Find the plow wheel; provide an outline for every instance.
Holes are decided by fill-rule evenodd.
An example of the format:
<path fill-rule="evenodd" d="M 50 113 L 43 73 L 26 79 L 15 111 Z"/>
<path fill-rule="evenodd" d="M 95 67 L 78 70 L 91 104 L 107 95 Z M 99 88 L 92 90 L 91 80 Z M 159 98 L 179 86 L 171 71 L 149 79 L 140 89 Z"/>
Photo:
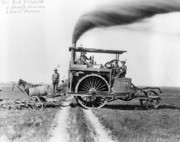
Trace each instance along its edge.
<path fill-rule="evenodd" d="M 140 103 L 142 108 L 144 109 L 148 109 L 149 105 L 149 100 L 144 99 L 140 99 Z"/>
<path fill-rule="evenodd" d="M 110 88 L 109 87 L 108 83 L 102 76 L 95 74 L 89 74 L 91 75 L 87 75 L 80 79 L 76 86 L 76 93 L 80 93 L 82 94 L 81 96 L 77 96 L 76 99 L 81 106 L 88 109 L 89 108 L 100 108 L 104 106 L 107 102 L 107 98 L 106 97 L 96 96 L 96 93 L 101 92 L 101 93 L 106 92 L 108 92 Z"/>
<path fill-rule="evenodd" d="M 161 99 L 158 94 L 158 93 L 152 90 L 151 90 L 147 92 L 147 96 L 148 94 L 149 99 L 141 99 L 140 102 L 141 106 L 146 109 L 150 106 L 155 107 L 153 108 L 158 108 L 158 107 L 160 104 Z"/>
<path fill-rule="evenodd" d="M 31 96 L 33 97 L 30 97 L 28 102 L 27 103 L 28 108 L 30 106 L 32 109 L 39 110 L 43 109 L 43 102 L 38 98 L 40 97 L 35 96 Z"/>

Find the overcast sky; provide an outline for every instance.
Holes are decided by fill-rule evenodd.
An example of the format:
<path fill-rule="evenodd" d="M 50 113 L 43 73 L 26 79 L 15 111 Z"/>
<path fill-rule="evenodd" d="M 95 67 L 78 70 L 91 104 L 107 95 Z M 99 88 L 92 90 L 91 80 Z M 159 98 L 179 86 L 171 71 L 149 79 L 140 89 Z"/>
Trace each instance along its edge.
<path fill-rule="evenodd" d="M 70 54 L 68 50 L 69 46 L 71 46 L 73 29 L 78 19 L 82 14 L 87 12 L 102 4 L 113 2 L 112 0 L 86 0 L 52 0 L 44 2 L 45 9 L 41 10 L 39 14 L 32 13 L 28 14 L 20 13 L 22 14 L 6 14 L 2 9 L 0 12 L 0 76 L 0 82 L 18 81 L 19 77 L 29 82 L 35 82 L 39 83 L 41 82 L 50 83 L 53 70 L 60 64 L 59 72 L 62 80 L 65 75 L 66 79 L 69 65 Z M 110 49 L 124 50 L 128 51 L 119 58 L 123 60 L 127 59 L 128 72 L 127 77 L 132 78 L 132 82 L 137 85 L 164 86 L 180 86 L 180 13 L 176 12 L 177 13 L 172 13 L 154 16 L 141 22 L 126 26 L 119 26 L 108 28 L 93 29 L 87 32 L 81 37 L 77 43 L 77 45 L 82 45 L 87 48 L 97 48 Z M 99 61 L 98 57 L 94 59 Z"/>

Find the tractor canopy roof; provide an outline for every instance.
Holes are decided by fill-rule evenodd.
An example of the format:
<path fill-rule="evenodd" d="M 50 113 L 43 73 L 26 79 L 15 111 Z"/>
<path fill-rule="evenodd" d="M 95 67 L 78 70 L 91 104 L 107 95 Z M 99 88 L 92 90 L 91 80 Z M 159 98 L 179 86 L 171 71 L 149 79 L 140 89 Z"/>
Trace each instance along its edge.
<path fill-rule="evenodd" d="M 125 52 L 126 52 L 128 51 L 119 50 L 115 50 L 101 49 L 90 48 L 76 47 L 69 47 L 69 51 L 74 50 L 76 52 L 89 52 L 98 53 L 102 53 L 117 54 L 121 54 Z"/>

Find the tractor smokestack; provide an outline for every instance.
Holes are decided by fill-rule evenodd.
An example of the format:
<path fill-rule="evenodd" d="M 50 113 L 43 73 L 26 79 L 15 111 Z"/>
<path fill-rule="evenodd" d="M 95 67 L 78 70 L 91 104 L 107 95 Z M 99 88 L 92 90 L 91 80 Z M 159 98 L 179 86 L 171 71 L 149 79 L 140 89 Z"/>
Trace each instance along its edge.
<path fill-rule="evenodd" d="M 123 2 L 121 1 L 118 2 L 113 5 L 108 5 L 101 7 L 100 7 L 96 10 L 82 15 L 75 26 L 73 34 L 72 43 L 76 43 L 79 38 L 86 32 L 94 28 L 101 27 L 107 27 L 121 25 L 125 25 L 140 21 L 146 18 L 148 18 L 156 14 L 160 14 L 165 13 L 180 11 L 180 0 L 149 0 L 151 1 L 143 0 L 127 0 Z"/>
<path fill-rule="evenodd" d="M 76 47 L 76 43 L 72 43 L 72 47 Z"/>

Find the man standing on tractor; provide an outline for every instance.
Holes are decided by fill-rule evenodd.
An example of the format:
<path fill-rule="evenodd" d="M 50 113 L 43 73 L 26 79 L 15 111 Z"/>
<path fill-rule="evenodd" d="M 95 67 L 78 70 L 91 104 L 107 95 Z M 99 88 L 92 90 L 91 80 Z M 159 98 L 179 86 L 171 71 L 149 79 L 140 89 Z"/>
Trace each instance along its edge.
<path fill-rule="evenodd" d="M 60 77 L 59 73 L 56 71 L 58 71 L 56 67 L 54 70 L 54 72 L 52 76 L 53 92 L 55 95 L 56 93 L 56 92 L 58 88 L 59 81 Z"/>
<path fill-rule="evenodd" d="M 125 61 L 121 61 L 122 65 L 122 66 L 118 68 L 118 72 L 117 76 L 121 78 L 125 78 L 125 77 L 127 70 L 127 66 L 125 65 Z"/>

